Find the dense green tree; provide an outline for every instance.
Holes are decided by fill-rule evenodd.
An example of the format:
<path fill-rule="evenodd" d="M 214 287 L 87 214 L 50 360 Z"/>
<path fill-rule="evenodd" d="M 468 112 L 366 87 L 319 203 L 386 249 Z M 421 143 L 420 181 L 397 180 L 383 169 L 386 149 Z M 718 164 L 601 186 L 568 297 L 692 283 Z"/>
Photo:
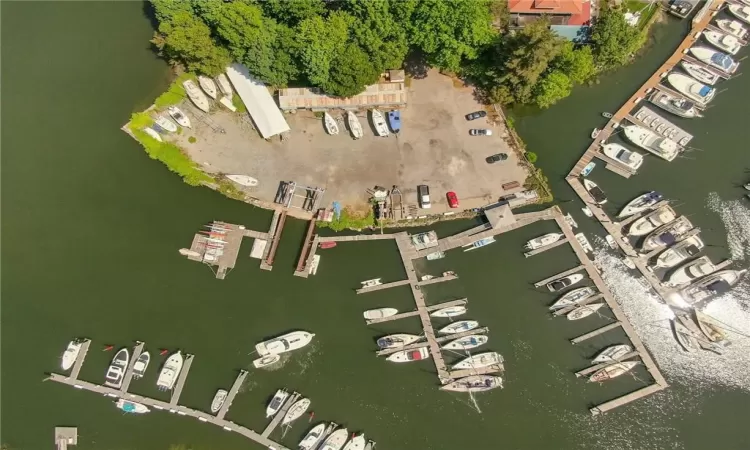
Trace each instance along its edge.
<path fill-rule="evenodd" d="M 178 0 L 152 0 L 151 5 L 153 6 L 156 19 L 161 23 L 165 21 L 169 21 L 173 16 L 179 12 L 186 12 L 190 14 L 194 13 L 192 1 Z"/>
<path fill-rule="evenodd" d="M 210 28 L 199 18 L 186 11 L 176 11 L 169 19 L 161 22 L 157 33 L 152 41 L 170 61 L 184 64 L 188 70 L 214 75 L 222 72 L 231 59 L 228 51 L 224 48 L 217 45 L 211 35 Z"/>
<path fill-rule="evenodd" d="M 375 68 L 368 55 L 358 46 L 354 43 L 349 43 L 341 52 L 337 54 L 332 66 L 330 76 L 328 81 L 323 87 L 329 94 L 345 97 L 352 96 L 362 92 L 366 86 L 376 81 L 379 75 L 380 71 Z"/>
<path fill-rule="evenodd" d="M 616 67 L 627 63 L 633 55 L 643 44 L 646 38 L 645 34 L 640 31 L 638 27 L 633 27 L 626 22 L 623 11 L 618 8 L 604 7 L 601 11 L 593 30 L 591 37 L 594 59 L 598 68 L 604 70 Z"/>
<path fill-rule="evenodd" d="M 555 70 L 546 74 L 534 87 L 534 101 L 536 105 L 542 108 L 547 108 L 562 99 L 570 95 L 573 84 L 570 77 L 563 72 Z"/>
<path fill-rule="evenodd" d="M 279 23 L 283 23 L 290 27 L 294 27 L 303 20 L 318 16 L 323 16 L 326 12 L 326 8 L 323 0 L 263 0 L 258 2 L 267 16 L 273 18 Z"/>
<path fill-rule="evenodd" d="M 577 49 L 572 42 L 566 41 L 562 46 L 560 53 L 551 63 L 554 68 L 566 74 L 574 83 L 582 83 L 588 80 L 596 74 L 596 69 L 592 51 L 590 46 L 583 46 Z"/>
<path fill-rule="evenodd" d="M 305 20 L 300 23 L 297 34 L 301 45 L 299 54 L 306 76 L 311 83 L 317 86 L 332 86 L 329 82 L 333 62 L 346 46 L 349 32 L 349 25 L 353 22 L 353 18 L 345 12 L 333 12 L 328 18 L 317 16 Z"/>
<path fill-rule="evenodd" d="M 404 27 L 396 18 L 393 13 L 392 0 L 381 0 L 377 1 L 365 0 L 348 0 L 343 8 L 354 18 L 356 26 L 351 27 L 350 31 L 352 38 L 370 57 L 373 65 L 380 74 L 386 69 L 401 68 L 408 50 L 408 44 Z"/>

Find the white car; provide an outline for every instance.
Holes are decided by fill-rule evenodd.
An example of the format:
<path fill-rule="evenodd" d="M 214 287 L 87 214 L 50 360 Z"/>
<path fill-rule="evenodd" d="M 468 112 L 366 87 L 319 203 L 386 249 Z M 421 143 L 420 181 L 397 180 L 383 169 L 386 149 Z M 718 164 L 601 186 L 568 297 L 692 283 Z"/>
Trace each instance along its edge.
<path fill-rule="evenodd" d="M 429 187 L 426 185 L 418 185 L 417 189 L 418 193 L 418 198 L 421 209 L 427 209 L 431 208 L 430 196 L 429 191 Z"/>

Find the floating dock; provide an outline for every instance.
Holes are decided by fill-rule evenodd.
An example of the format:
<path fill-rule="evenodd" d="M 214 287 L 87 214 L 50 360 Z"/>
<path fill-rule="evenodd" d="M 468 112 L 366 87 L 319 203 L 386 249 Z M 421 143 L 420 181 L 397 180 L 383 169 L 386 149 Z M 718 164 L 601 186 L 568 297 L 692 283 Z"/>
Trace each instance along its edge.
<path fill-rule="evenodd" d="M 288 397 L 280 409 L 275 415 L 271 421 L 264 430 L 261 435 L 265 438 L 267 438 L 281 422 L 287 413 L 290 407 L 299 399 L 301 395 L 295 391 Z"/>
<path fill-rule="evenodd" d="M 124 376 L 122 385 L 120 389 L 123 394 L 127 392 L 134 375 L 134 366 L 143 351 L 144 347 L 144 342 L 138 342 L 133 350 L 132 355 Z"/>
<path fill-rule="evenodd" d="M 233 401 L 235 397 L 239 391 L 248 373 L 247 371 L 241 370 L 234 382 L 228 393 L 226 398 L 219 411 L 217 412 L 216 417 L 222 421 L 231 406 Z"/>

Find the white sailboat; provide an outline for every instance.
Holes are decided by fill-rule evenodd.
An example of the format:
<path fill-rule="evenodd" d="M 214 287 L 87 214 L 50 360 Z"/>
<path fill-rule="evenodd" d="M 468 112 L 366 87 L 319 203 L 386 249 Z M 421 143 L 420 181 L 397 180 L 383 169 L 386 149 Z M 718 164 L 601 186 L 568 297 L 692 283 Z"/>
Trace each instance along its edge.
<path fill-rule="evenodd" d="M 734 4 L 730 4 L 728 7 L 729 12 L 737 18 L 746 23 L 750 25 L 750 6 Z"/>
<path fill-rule="evenodd" d="M 255 348 L 258 354 L 262 356 L 273 354 L 279 354 L 303 348 L 311 342 L 315 334 L 304 331 L 294 331 L 278 337 L 256 344 Z"/>
<path fill-rule="evenodd" d="M 136 361 L 133 367 L 133 378 L 136 379 L 142 378 L 149 365 L 150 361 L 150 353 L 147 351 L 143 351 L 139 356 Z"/>
<path fill-rule="evenodd" d="M 595 294 L 595 290 L 591 287 L 582 287 L 570 291 L 561 297 L 553 304 L 548 308 L 551 310 L 556 310 L 576 305 Z"/>
<path fill-rule="evenodd" d="M 590 381 L 595 382 L 600 382 L 612 379 L 626 373 L 631 370 L 638 365 L 638 362 L 629 361 L 627 362 L 622 362 L 611 365 L 604 368 L 596 372 L 590 377 Z"/>
<path fill-rule="evenodd" d="M 154 122 L 158 127 L 167 132 L 177 132 L 178 129 L 177 124 L 168 118 L 162 115 L 158 115 L 154 121 Z"/>
<path fill-rule="evenodd" d="M 688 284 L 699 278 L 706 276 L 714 272 L 716 267 L 711 261 L 708 256 L 704 256 L 685 264 L 676 269 L 668 278 L 665 284 L 672 286 L 679 286 Z"/>
<path fill-rule="evenodd" d="M 272 398 L 267 406 L 266 413 L 266 417 L 269 418 L 277 414 L 290 394 L 284 389 L 279 389 Z"/>
<path fill-rule="evenodd" d="M 682 73 L 672 72 L 667 77 L 667 81 L 674 89 L 700 105 L 705 106 L 713 99 L 716 93 L 716 90 Z"/>
<path fill-rule="evenodd" d="M 119 399 L 116 403 L 117 408 L 127 413 L 142 414 L 150 412 L 150 410 L 147 406 L 140 403 L 130 401 L 123 399 Z"/>
<path fill-rule="evenodd" d="M 417 335 L 409 334 L 395 334 L 382 337 L 377 340 L 377 345 L 381 350 L 388 349 L 399 348 L 410 344 L 418 341 L 423 338 Z"/>
<path fill-rule="evenodd" d="M 732 57 L 727 54 L 702 46 L 690 47 L 690 53 L 697 59 L 705 64 L 715 68 L 722 72 L 729 74 L 733 73 L 737 70 L 739 63 L 735 62 Z"/>
<path fill-rule="evenodd" d="M 474 375 L 468 377 L 462 378 L 445 385 L 440 388 L 441 390 L 459 392 L 482 392 L 503 387 L 502 378 L 498 376 L 484 375 Z"/>
<path fill-rule="evenodd" d="M 632 151 L 621 145 L 616 143 L 609 143 L 602 146 L 602 152 L 607 156 L 619 162 L 635 171 L 639 169 L 644 160 L 643 155 Z"/>
<path fill-rule="evenodd" d="M 327 427 L 325 423 L 320 423 L 308 431 L 304 438 L 298 443 L 299 450 L 311 450 L 316 447 L 321 440 L 325 434 Z"/>
<path fill-rule="evenodd" d="M 193 80 L 187 80 L 183 82 L 183 86 L 188 96 L 195 106 L 206 113 L 209 112 L 209 102 L 208 98 L 198 87 Z"/>
<path fill-rule="evenodd" d="M 712 86 L 720 79 L 719 75 L 699 65 L 692 62 L 686 60 L 682 60 L 680 64 L 685 71 L 691 76 L 697 80 L 707 85 Z"/>
<path fill-rule="evenodd" d="M 625 218 L 651 209 L 664 198 L 659 192 L 651 191 L 637 197 L 629 202 L 620 212 L 617 216 L 619 218 Z"/>
<path fill-rule="evenodd" d="M 674 221 L 660 227 L 655 230 L 648 235 L 643 242 L 641 249 L 641 253 L 648 253 L 659 248 L 674 244 L 679 237 L 693 228 L 692 224 L 686 216 L 681 216 Z"/>
<path fill-rule="evenodd" d="M 183 365 L 184 361 L 181 351 L 178 351 L 170 355 L 164 364 L 157 380 L 157 389 L 164 391 L 173 389 Z"/>
<path fill-rule="evenodd" d="M 707 41 L 716 47 L 727 52 L 732 55 L 736 55 L 742 47 L 736 36 L 730 34 L 726 34 L 711 30 L 704 30 L 703 35 Z"/>
<path fill-rule="evenodd" d="M 118 389 L 122 386 L 124 375 L 130 360 L 130 355 L 128 349 L 122 348 L 117 352 L 112 360 L 110 365 L 107 370 L 105 378 L 105 385 Z"/>
<path fill-rule="evenodd" d="M 287 425 L 296 420 L 304 414 L 307 410 L 311 404 L 311 400 L 307 398 L 302 398 L 294 403 L 288 410 L 282 420 L 282 425 Z"/>
<path fill-rule="evenodd" d="M 63 371 L 70 370 L 73 366 L 80 352 L 82 344 L 79 340 L 71 340 L 61 358 L 61 367 Z"/>
<path fill-rule="evenodd" d="M 465 314 L 467 311 L 467 307 L 463 305 L 453 306 L 444 308 L 434 311 L 429 315 L 432 317 L 438 317 L 447 318 L 454 317 Z"/>
<path fill-rule="evenodd" d="M 424 360 L 429 358 L 430 356 L 429 350 L 425 347 L 422 347 L 417 349 L 411 350 L 405 350 L 396 352 L 388 356 L 386 359 L 391 362 L 401 363 L 408 362 Z"/>
<path fill-rule="evenodd" d="M 361 124 L 355 113 L 351 111 L 347 111 L 347 119 L 350 131 L 355 139 L 359 139 L 363 137 L 363 129 Z"/>
<path fill-rule="evenodd" d="M 630 345 L 622 344 L 610 346 L 601 351 L 592 361 L 592 364 L 596 364 L 613 361 L 613 362 L 618 360 L 624 356 L 632 351 L 632 347 Z"/>
<path fill-rule="evenodd" d="M 366 443 L 365 437 L 363 433 L 352 438 L 345 446 L 342 450 L 364 450 Z"/>
<path fill-rule="evenodd" d="M 671 139 L 660 136 L 648 129 L 637 125 L 629 125 L 622 128 L 624 134 L 627 139 L 637 146 L 647 151 L 668 161 L 674 160 L 679 153 L 679 145 Z"/>
<path fill-rule="evenodd" d="M 456 339 L 442 346 L 441 348 L 447 350 L 469 350 L 478 347 L 487 343 L 489 338 L 484 335 L 475 334 Z"/>
<path fill-rule="evenodd" d="M 385 318 L 393 316 L 398 314 L 398 310 L 394 308 L 379 308 L 375 309 L 364 311 L 363 315 L 365 319 L 369 320 Z"/>
<path fill-rule="evenodd" d="M 145 127 L 147 128 L 143 128 L 143 131 L 158 142 L 163 142 L 163 140 L 159 133 L 153 129 L 149 127 Z"/>
<path fill-rule="evenodd" d="M 281 356 L 277 354 L 272 354 L 270 355 L 266 355 L 256 359 L 253 362 L 253 366 L 256 368 L 261 368 L 269 366 L 274 364 L 281 360 Z"/>
<path fill-rule="evenodd" d="M 324 114 L 324 122 L 325 128 L 328 134 L 332 135 L 336 135 L 339 133 L 339 129 L 338 125 L 333 117 L 326 111 Z"/>
<path fill-rule="evenodd" d="M 198 77 L 198 81 L 201 88 L 207 95 L 213 99 L 217 99 L 217 89 L 216 85 L 212 79 L 206 76 L 200 75 Z"/>
<path fill-rule="evenodd" d="M 464 320 L 462 321 L 458 321 L 451 324 L 438 330 L 438 333 L 443 334 L 452 334 L 459 333 L 471 330 L 476 328 L 480 325 L 477 321 L 469 320 Z"/>
<path fill-rule="evenodd" d="M 656 268 L 670 268 L 698 254 L 703 249 L 705 245 L 699 236 L 693 236 L 677 243 L 670 248 L 661 253 L 658 257 L 654 266 Z"/>
<path fill-rule="evenodd" d="M 223 389 L 219 389 L 215 394 L 210 407 L 211 412 L 215 414 L 219 411 L 225 402 L 228 395 L 228 391 Z"/>
<path fill-rule="evenodd" d="M 349 436 L 347 428 L 342 428 L 337 430 L 332 433 L 324 440 L 322 445 L 320 446 L 318 450 L 341 450 L 347 440 Z"/>
<path fill-rule="evenodd" d="M 223 73 L 216 76 L 216 83 L 224 96 L 232 97 L 233 91 L 231 85 L 227 76 Z"/>
<path fill-rule="evenodd" d="M 671 206 L 665 205 L 633 222 L 628 229 L 628 235 L 633 236 L 642 236 L 647 234 L 659 227 L 676 219 L 676 214 Z"/>
<path fill-rule="evenodd" d="M 249 187 L 253 187 L 258 185 L 258 180 L 254 178 L 247 175 L 233 174 L 231 175 L 226 175 L 226 178 L 234 182 L 243 186 Z"/>
<path fill-rule="evenodd" d="M 532 250 L 547 246 L 554 243 L 558 241 L 564 237 L 564 233 L 549 233 L 530 240 L 525 244 L 524 248 Z"/>
<path fill-rule="evenodd" d="M 581 306 L 568 313 L 566 316 L 568 320 L 578 320 L 589 316 L 598 311 L 601 307 L 605 306 L 605 303 L 593 303 L 583 306 Z"/>
<path fill-rule="evenodd" d="M 383 137 L 387 137 L 390 133 L 386 122 L 383 115 L 380 111 L 376 109 L 372 109 L 371 112 L 372 120 L 378 136 Z"/>
<path fill-rule="evenodd" d="M 181 110 L 175 106 L 169 106 L 168 111 L 169 115 L 181 126 L 187 128 L 191 128 L 191 123 L 189 119 L 185 113 Z"/>
<path fill-rule="evenodd" d="M 496 352 L 485 352 L 472 355 L 460 361 L 452 366 L 453 370 L 469 369 L 476 368 L 481 368 L 498 365 L 502 365 L 504 361 L 503 356 Z"/>

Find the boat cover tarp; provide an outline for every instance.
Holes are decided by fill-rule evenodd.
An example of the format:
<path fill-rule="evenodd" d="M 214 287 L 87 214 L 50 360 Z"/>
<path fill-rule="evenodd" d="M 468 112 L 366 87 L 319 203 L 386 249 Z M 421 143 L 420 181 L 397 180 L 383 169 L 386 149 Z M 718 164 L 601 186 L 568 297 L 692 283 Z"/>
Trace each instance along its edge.
<path fill-rule="evenodd" d="M 665 245 L 669 245 L 673 244 L 676 240 L 675 236 L 673 234 L 669 233 L 664 233 L 658 237 L 658 239 L 661 243 Z"/>
<path fill-rule="evenodd" d="M 699 94 L 701 97 L 705 97 L 711 93 L 712 90 L 713 89 L 705 85 L 700 89 Z"/>
<path fill-rule="evenodd" d="M 226 69 L 227 75 L 242 101 L 261 135 L 266 139 L 290 130 L 289 126 L 273 98 L 264 84 L 251 76 L 247 67 L 238 63 L 234 63 Z"/>

